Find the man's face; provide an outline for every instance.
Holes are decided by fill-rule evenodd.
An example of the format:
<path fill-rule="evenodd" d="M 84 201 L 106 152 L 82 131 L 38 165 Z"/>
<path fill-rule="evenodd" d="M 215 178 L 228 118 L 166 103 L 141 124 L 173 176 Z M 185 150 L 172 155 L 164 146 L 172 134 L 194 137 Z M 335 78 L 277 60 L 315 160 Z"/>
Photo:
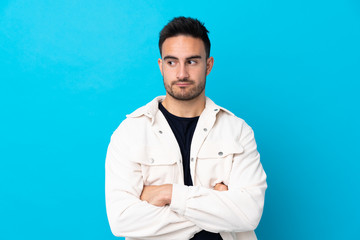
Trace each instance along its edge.
<path fill-rule="evenodd" d="M 163 77 L 164 85 L 168 95 L 176 99 L 185 101 L 194 99 L 205 94 L 204 88 L 205 90 L 206 77 L 210 72 L 213 65 L 213 57 L 206 58 L 206 54 L 204 44 L 201 39 L 183 35 L 180 35 L 175 37 L 167 38 L 162 45 L 162 59 L 157 60 Z"/>

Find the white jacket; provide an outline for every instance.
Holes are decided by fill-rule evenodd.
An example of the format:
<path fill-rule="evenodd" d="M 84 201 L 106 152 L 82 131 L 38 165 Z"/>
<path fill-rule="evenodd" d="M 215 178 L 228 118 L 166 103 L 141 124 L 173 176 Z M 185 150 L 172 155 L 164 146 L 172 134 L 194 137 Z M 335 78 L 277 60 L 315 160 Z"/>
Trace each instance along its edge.
<path fill-rule="evenodd" d="M 192 139 L 190 169 L 194 186 L 185 186 L 183 178 L 182 157 L 176 138 L 162 113 L 158 108 L 158 102 L 163 100 L 164 96 L 156 98 L 145 106 L 138 109 L 127 117 L 113 134 L 108 149 L 105 167 L 105 182 L 106 204 L 107 213 L 112 233 L 116 236 L 125 236 L 129 240 L 141 239 L 172 240 L 182 240 L 189 239 L 196 233 L 203 229 L 212 232 L 219 232 L 224 240 L 248 240 L 257 239 L 254 231 L 260 220 L 263 211 L 265 191 L 267 187 L 266 176 L 261 164 L 252 129 L 242 120 L 227 110 L 214 104 L 208 97 L 206 101 L 206 106 L 199 119 Z M 144 185 L 160 185 L 162 184 L 173 184 L 172 200 L 169 206 L 157 207 L 139 199 Z M 213 189 L 216 184 L 222 182 L 228 186 L 228 191 L 217 191 Z"/>

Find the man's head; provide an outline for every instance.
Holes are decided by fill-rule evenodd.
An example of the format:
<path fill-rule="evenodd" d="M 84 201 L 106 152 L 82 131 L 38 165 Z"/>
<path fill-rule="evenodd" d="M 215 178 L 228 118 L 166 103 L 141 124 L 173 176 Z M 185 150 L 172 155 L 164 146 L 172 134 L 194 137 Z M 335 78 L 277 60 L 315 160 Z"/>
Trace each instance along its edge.
<path fill-rule="evenodd" d="M 206 58 L 210 57 L 210 48 L 211 44 L 208 35 L 208 31 L 205 27 L 203 23 L 196 19 L 188 17 L 189 18 L 181 17 L 177 17 L 173 19 L 161 30 L 159 40 L 159 50 L 162 57 L 162 46 L 164 42 L 167 38 L 173 37 L 181 35 L 190 36 L 194 38 L 198 38 L 202 40 L 204 44 L 206 53 Z"/>
<path fill-rule="evenodd" d="M 175 99 L 184 101 L 196 99 L 196 98 L 205 96 L 204 89 L 205 89 L 206 77 L 211 71 L 213 64 L 213 58 L 208 55 L 210 51 L 210 42 L 208 38 L 206 28 L 196 19 L 180 17 L 173 20 L 161 30 L 159 44 L 161 54 L 161 58 L 159 58 L 158 62 L 164 81 L 164 85 L 167 92 L 167 95 Z M 205 44 L 204 38 L 207 39 Z"/>

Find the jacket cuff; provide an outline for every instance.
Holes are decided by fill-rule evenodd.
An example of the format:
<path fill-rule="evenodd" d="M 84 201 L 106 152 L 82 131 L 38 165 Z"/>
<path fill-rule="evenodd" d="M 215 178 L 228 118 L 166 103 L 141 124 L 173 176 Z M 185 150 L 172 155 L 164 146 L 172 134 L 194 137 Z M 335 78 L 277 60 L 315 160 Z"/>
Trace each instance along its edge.
<path fill-rule="evenodd" d="M 185 214 L 186 204 L 186 200 L 188 199 L 189 191 L 189 187 L 184 185 L 174 184 L 173 183 L 172 191 L 172 195 L 171 204 L 169 205 L 171 210 L 183 216 Z"/>

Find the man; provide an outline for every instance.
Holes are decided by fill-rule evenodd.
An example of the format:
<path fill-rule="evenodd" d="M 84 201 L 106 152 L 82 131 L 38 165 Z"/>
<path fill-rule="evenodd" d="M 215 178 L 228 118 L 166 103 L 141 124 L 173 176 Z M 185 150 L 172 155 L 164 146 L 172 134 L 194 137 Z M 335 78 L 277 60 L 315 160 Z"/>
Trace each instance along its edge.
<path fill-rule="evenodd" d="M 117 236 L 124 236 L 128 239 L 164 239 L 168 240 L 187 239 L 225 240 L 236 239 L 247 240 L 256 238 L 254 231 L 260 220 L 263 209 L 266 186 L 266 175 L 261 164 L 252 129 L 244 121 L 205 97 L 205 87 L 206 77 L 211 71 L 214 61 L 210 54 L 210 43 L 207 29 L 197 19 L 178 17 L 167 24 L 160 33 L 159 45 L 161 57 L 158 62 L 166 91 L 166 96 L 161 96 L 127 116 L 112 136 L 106 159 L 106 202 L 108 218 L 112 232 Z"/>

